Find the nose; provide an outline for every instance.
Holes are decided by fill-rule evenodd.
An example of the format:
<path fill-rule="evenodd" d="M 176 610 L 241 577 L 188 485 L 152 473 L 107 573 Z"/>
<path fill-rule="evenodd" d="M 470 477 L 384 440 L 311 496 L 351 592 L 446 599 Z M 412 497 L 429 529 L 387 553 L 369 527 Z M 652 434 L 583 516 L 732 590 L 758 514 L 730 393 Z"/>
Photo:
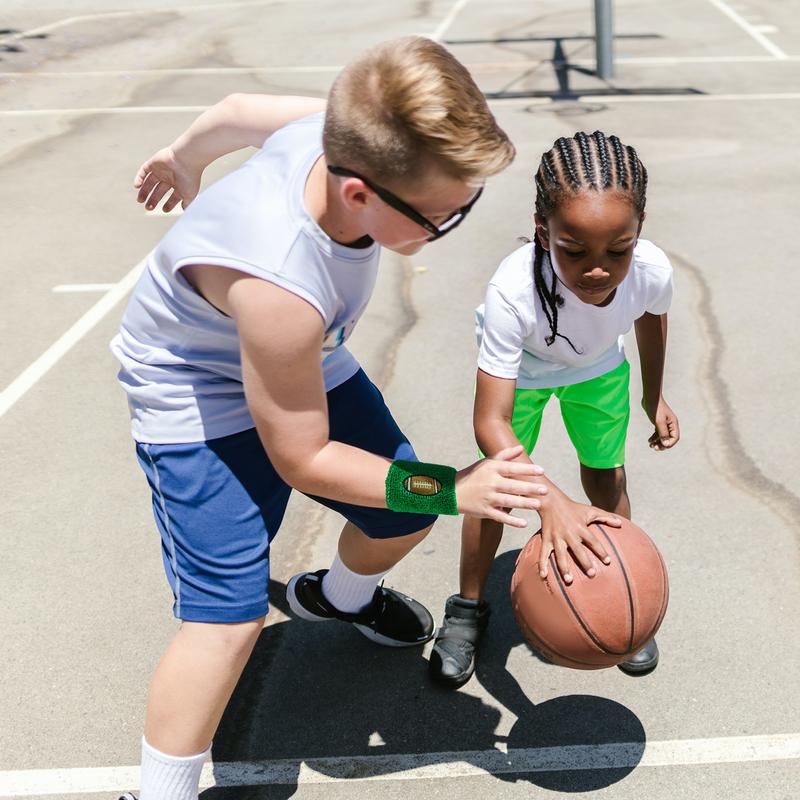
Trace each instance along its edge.
<path fill-rule="evenodd" d="M 601 279 L 608 276 L 609 272 L 605 269 L 603 265 L 596 265 L 590 270 L 584 273 L 586 277 L 589 277 L 595 279 Z"/>

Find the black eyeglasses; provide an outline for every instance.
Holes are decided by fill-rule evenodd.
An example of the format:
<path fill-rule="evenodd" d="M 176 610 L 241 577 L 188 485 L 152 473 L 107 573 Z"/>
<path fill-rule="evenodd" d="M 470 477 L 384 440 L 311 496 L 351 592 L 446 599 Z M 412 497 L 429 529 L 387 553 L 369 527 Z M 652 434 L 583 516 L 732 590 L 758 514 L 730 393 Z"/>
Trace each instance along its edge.
<path fill-rule="evenodd" d="M 437 240 L 457 227 L 464 219 L 482 194 L 483 188 L 482 186 L 468 203 L 454 211 L 444 222 L 437 226 L 413 208 L 391 192 L 374 183 L 362 175 L 356 172 L 343 167 L 329 165 L 327 169 L 331 174 L 341 177 L 352 177 L 360 180 L 388 205 L 419 225 L 429 233 L 428 241 Z"/>

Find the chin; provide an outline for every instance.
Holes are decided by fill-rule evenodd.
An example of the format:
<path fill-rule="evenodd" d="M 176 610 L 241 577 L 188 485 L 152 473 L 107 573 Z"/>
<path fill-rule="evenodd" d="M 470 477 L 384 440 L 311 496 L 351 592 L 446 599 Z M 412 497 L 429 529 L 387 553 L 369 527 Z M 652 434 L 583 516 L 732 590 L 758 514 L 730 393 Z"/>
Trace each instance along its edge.
<path fill-rule="evenodd" d="M 420 251 L 428 242 L 425 240 L 419 242 L 406 243 L 397 245 L 383 245 L 387 248 L 398 254 L 408 256 L 413 255 Z"/>
<path fill-rule="evenodd" d="M 601 305 L 608 301 L 613 294 L 616 287 L 602 293 L 598 293 L 588 292 L 577 287 L 571 289 L 581 301 L 587 304 L 594 305 Z"/>

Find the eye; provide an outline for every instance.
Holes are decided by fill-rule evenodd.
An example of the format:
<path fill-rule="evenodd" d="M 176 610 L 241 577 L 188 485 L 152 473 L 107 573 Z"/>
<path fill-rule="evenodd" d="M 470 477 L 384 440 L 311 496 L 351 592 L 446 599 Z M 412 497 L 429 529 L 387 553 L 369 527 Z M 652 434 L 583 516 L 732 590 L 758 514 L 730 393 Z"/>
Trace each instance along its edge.
<path fill-rule="evenodd" d="M 613 258 L 621 258 L 627 255 L 627 249 L 622 251 L 615 251 L 611 250 L 607 251 L 609 256 Z"/>
<path fill-rule="evenodd" d="M 585 256 L 585 251 L 573 251 L 565 250 L 566 255 L 572 258 L 577 259 L 581 258 Z"/>

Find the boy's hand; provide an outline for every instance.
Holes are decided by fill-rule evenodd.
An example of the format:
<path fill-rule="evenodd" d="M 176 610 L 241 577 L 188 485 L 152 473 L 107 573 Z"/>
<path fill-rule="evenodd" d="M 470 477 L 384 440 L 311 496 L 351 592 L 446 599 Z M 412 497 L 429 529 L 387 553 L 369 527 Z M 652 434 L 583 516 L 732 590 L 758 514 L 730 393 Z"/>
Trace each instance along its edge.
<path fill-rule="evenodd" d="M 572 554 L 573 559 L 590 578 L 595 576 L 596 570 L 590 551 L 592 551 L 606 564 L 610 564 L 610 558 L 600 539 L 589 526 L 595 521 L 614 527 L 621 527 L 621 522 L 618 517 L 595 507 L 577 503 L 559 491 L 551 492 L 539 513 L 542 521 L 542 543 L 539 561 L 540 578 L 545 579 L 548 571 L 548 563 L 551 553 L 555 554 L 556 563 L 565 583 L 570 584 L 573 579 L 568 553 Z"/>
<path fill-rule="evenodd" d="M 142 203 L 147 202 L 146 209 L 154 210 L 168 192 L 172 192 L 164 203 L 162 210 L 167 214 L 180 202 L 184 210 L 198 194 L 202 175 L 202 169 L 185 163 L 175 153 L 172 147 L 167 147 L 158 151 L 139 168 L 134 181 L 134 188 L 138 188 L 137 202 Z"/>
<path fill-rule="evenodd" d="M 491 519 L 519 528 L 527 527 L 527 520 L 511 515 L 506 509 L 518 508 L 538 510 L 541 504 L 538 498 L 547 493 L 548 487 L 531 479 L 544 474 L 543 468 L 531 463 L 521 463 L 512 461 L 524 452 L 524 448 L 519 445 L 504 449 L 492 458 L 483 459 L 458 472 L 456 476 L 456 495 L 458 510 L 462 514 Z"/>
<path fill-rule="evenodd" d="M 663 398 L 660 398 L 654 412 L 648 411 L 647 406 L 643 404 L 648 416 L 655 426 L 655 430 L 648 440 L 650 448 L 660 451 L 673 447 L 680 440 L 680 432 L 678 418 Z"/>

